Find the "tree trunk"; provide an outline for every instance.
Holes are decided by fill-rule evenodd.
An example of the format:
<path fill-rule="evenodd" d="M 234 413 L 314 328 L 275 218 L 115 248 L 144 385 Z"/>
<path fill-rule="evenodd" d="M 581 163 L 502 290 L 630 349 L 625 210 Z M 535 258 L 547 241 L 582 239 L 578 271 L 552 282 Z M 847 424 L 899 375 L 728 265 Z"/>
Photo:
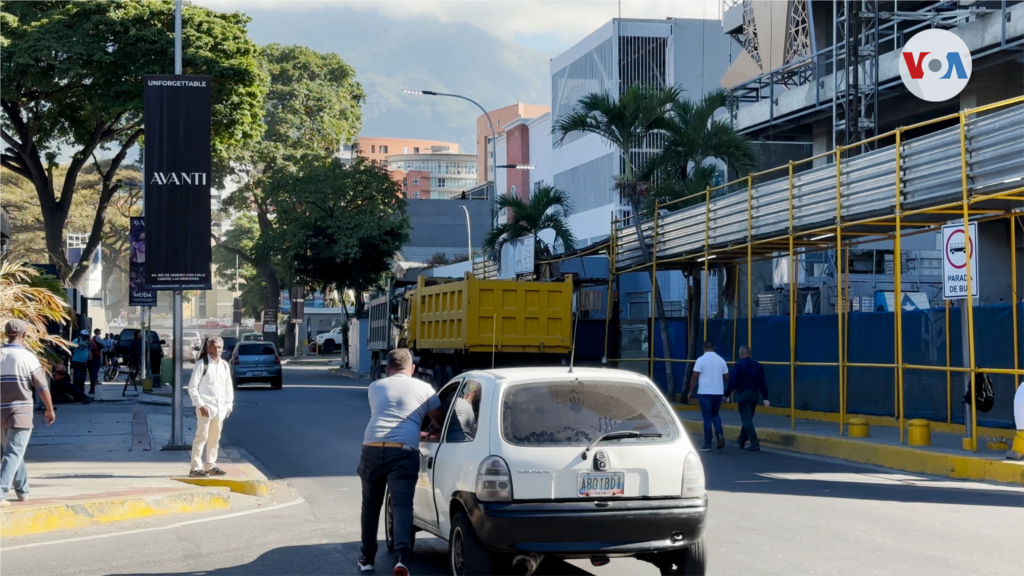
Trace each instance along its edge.
<path fill-rule="evenodd" d="M 271 263 L 268 261 L 259 265 L 258 269 L 264 278 L 266 283 L 265 310 L 272 309 L 277 310 L 280 297 L 280 286 L 278 278 Z M 271 340 L 275 345 L 280 346 L 281 342 L 276 331 L 271 334 Z M 272 320 L 276 323 L 276 317 Z M 267 333 L 264 331 L 265 338 Z"/>
<path fill-rule="evenodd" d="M 672 348 L 661 290 L 655 289 L 657 285 L 656 271 L 651 268 L 650 274 L 652 289 L 657 314 L 656 318 L 663 346 L 664 359 L 672 360 Z M 637 234 L 640 247 L 645 263 L 651 263 L 652 259 L 644 237 L 640 220 L 640 212 L 638 203 L 635 199 L 630 201 L 633 217 L 634 228 Z M 666 362 L 666 384 L 669 395 L 675 393 L 674 375 L 671 362 Z"/>

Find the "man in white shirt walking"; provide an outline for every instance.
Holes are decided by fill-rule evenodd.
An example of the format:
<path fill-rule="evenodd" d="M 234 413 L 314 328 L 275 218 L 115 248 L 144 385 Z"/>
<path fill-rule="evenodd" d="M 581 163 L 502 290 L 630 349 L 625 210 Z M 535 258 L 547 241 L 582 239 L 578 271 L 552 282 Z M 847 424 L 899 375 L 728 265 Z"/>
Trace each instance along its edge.
<path fill-rule="evenodd" d="M 717 449 L 724 449 L 725 441 L 721 419 L 719 413 L 724 393 L 725 383 L 728 379 L 729 371 L 727 364 L 715 351 L 714 343 L 710 340 L 706 340 L 703 345 L 704 354 L 695 362 L 691 379 L 688 400 L 696 394 L 702 415 L 704 432 L 704 444 L 699 450 L 706 451 L 711 451 L 712 433 L 712 425 L 717 439 Z"/>
<path fill-rule="evenodd" d="M 220 439 L 225 419 L 232 413 L 234 395 L 230 367 L 227 361 L 222 358 L 223 340 L 217 336 L 211 336 L 206 343 L 205 351 L 196 362 L 188 386 L 188 393 L 197 412 L 197 425 L 191 453 L 191 468 L 189 477 L 221 476 L 227 474 L 216 466 Z M 206 450 L 205 466 L 202 460 L 204 446 Z"/>
<path fill-rule="evenodd" d="M 375 562 L 379 517 L 386 491 L 390 492 L 393 517 L 394 551 L 393 576 L 409 576 L 407 555 L 411 552 L 410 544 L 413 528 L 413 499 L 420 468 L 419 442 L 423 419 L 429 416 L 440 429 L 445 416 L 439 400 L 431 385 L 412 377 L 415 369 L 411 354 L 406 348 L 389 351 L 387 363 L 388 376 L 370 384 L 368 390 L 371 415 L 365 431 L 361 457 L 357 472 L 362 481 L 361 533 L 362 546 L 358 566 L 361 571 L 373 571 Z"/>

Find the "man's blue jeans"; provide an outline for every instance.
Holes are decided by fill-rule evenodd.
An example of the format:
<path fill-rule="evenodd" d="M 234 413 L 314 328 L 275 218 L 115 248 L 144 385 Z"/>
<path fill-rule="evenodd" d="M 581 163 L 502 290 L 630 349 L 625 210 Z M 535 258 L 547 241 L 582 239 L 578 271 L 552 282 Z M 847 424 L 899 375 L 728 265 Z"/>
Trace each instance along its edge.
<path fill-rule="evenodd" d="M 723 398 L 722 394 L 696 394 L 699 404 L 703 421 L 704 443 L 708 447 L 712 442 L 712 425 L 714 428 L 715 436 L 720 436 L 724 435 L 721 419 L 719 413 Z"/>
<path fill-rule="evenodd" d="M 361 536 L 362 543 L 361 554 L 372 562 L 377 552 L 377 536 L 380 512 L 384 501 L 386 489 L 390 492 L 394 522 L 394 555 L 408 555 L 411 551 L 410 545 L 413 529 L 413 498 L 420 467 L 420 452 L 400 448 L 363 446 L 357 473 L 362 481 Z"/>
<path fill-rule="evenodd" d="M 24 462 L 24 455 L 30 440 L 32 429 L 16 428 L 9 428 L 3 432 L 3 449 L 2 464 L 0 464 L 0 500 L 5 500 L 12 487 L 18 495 L 27 495 L 29 491 L 27 472 Z"/>

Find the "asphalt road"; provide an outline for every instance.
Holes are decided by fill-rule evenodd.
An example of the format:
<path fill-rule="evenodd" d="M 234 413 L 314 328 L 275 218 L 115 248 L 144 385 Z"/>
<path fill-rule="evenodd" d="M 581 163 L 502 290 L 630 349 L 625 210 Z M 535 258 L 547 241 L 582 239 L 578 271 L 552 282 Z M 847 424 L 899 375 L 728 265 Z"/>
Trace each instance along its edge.
<path fill-rule="evenodd" d="M 355 472 L 363 430 L 368 417 L 365 382 L 326 376 L 323 368 L 287 367 L 284 390 L 243 389 L 236 395 L 236 408 L 226 427 L 227 444 L 246 449 L 269 476 L 281 480 L 272 498 L 262 500 L 235 496 L 230 512 L 160 519 L 0 541 L 3 576 L 122 574 L 358 574 L 360 489 Z M 1024 525 L 1024 491 L 918 477 L 772 451 L 750 454 L 732 447 L 703 455 L 710 494 L 709 524 L 705 536 L 712 574 L 1012 574 L 1024 567 L 1024 549 L 1019 538 Z M 614 559 L 609 565 L 597 569 L 585 561 L 545 561 L 540 571 L 545 574 L 658 574 L 653 566 L 630 559 Z M 445 543 L 435 538 L 418 538 L 411 566 L 413 574 L 445 574 Z M 376 574 L 391 573 L 382 535 Z"/>

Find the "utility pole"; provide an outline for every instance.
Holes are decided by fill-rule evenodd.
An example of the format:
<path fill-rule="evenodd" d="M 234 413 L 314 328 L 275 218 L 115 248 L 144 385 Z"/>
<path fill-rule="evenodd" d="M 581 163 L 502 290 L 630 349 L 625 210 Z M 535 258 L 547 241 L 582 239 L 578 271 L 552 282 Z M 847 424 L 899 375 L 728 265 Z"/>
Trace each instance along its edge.
<path fill-rule="evenodd" d="M 182 395 L 183 377 L 183 290 L 174 290 L 173 295 L 173 334 L 174 348 L 173 352 L 174 362 L 172 400 L 172 425 L 170 447 L 180 447 L 184 445 L 183 430 Z M 175 11 L 174 70 L 175 75 L 182 75 L 182 0 L 175 0 Z"/>

